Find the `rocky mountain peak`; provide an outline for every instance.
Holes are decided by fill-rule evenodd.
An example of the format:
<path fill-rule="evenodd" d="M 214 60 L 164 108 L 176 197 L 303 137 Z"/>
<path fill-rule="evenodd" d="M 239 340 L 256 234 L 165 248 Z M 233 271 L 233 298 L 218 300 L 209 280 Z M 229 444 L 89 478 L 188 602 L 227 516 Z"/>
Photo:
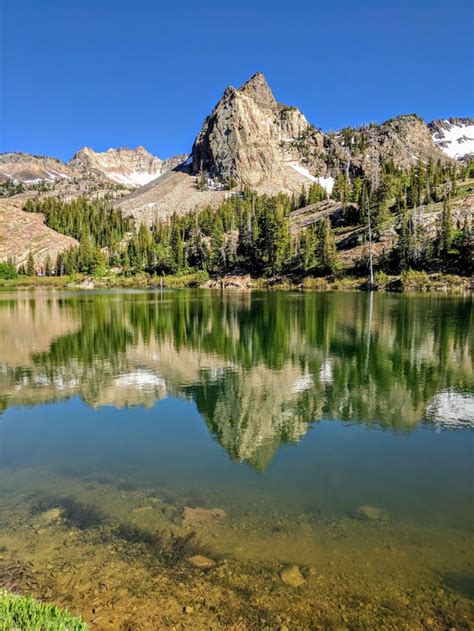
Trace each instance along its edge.
<path fill-rule="evenodd" d="M 211 114 L 207 118 L 193 146 L 193 172 L 198 173 L 202 172 L 213 178 L 228 182 L 231 177 L 240 184 L 271 192 L 299 190 L 306 177 L 300 170 L 294 168 L 301 158 L 299 144 L 310 127 L 309 123 L 297 108 L 278 105 L 263 74 L 258 72 L 251 77 L 240 89 L 227 88 Z M 314 131 L 316 137 L 314 145 L 322 149 L 322 137 Z"/>
<path fill-rule="evenodd" d="M 262 107 L 275 107 L 277 103 L 263 73 L 257 71 L 239 90 L 251 98 Z"/>

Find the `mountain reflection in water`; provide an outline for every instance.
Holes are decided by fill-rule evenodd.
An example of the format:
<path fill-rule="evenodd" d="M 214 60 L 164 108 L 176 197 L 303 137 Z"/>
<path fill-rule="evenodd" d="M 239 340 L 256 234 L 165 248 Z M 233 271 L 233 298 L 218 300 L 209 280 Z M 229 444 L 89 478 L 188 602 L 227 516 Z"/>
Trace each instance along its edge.
<path fill-rule="evenodd" d="M 407 432 L 422 422 L 433 423 L 440 429 L 473 424 L 474 420 L 473 397 L 472 297 L 370 295 L 351 293 L 283 293 L 188 291 L 77 293 L 4 294 L 0 299 L 0 399 L 2 408 L 59 401 L 77 395 L 91 407 L 152 406 L 157 400 L 172 396 L 193 400 L 209 429 L 231 458 L 264 470 L 282 444 L 296 442 L 306 433 L 310 424 L 321 419 L 339 419 Z"/>

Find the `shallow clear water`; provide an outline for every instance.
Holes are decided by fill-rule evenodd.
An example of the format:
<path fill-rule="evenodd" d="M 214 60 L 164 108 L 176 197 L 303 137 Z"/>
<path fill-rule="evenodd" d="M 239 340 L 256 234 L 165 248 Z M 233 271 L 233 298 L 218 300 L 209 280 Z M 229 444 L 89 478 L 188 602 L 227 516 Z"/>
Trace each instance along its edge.
<path fill-rule="evenodd" d="M 99 628 L 152 628 L 157 625 L 219 628 L 242 622 L 245 628 L 285 626 L 408 628 L 470 628 L 470 587 L 473 577 L 473 471 L 474 383 L 471 297 L 346 294 L 177 291 L 158 292 L 52 293 L 2 294 L 0 300 L 0 544 L 5 547 L 3 584 L 8 584 L 11 563 L 34 562 L 35 576 L 18 579 L 18 587 L 64 603 L 93 621 L 101 610 Z M 216 563 L 211 569 L 195 570 L 184 556 L 170 568 L 158 554 L 159 580 L 173 581 L 173 600 L 161 593 L 161 613 L 151 613 L 150 547 L 128 537 L 127 546 L 139 546 L 131 558 L 123 552 L 119 525 L 132 524 L 144 532 L 195 533 L 199 550 Z M 100 523 L 83 524 L 67 511 L 65 498 L 100 511 Z M 97 565 L 84 564 L 80 581 L 90 583 L 90 592 L 78 596 L 72 587 L 79 560 L 93 556 Z M 281 581 L 281 572 L 287 563 L 298 565 L 305 582 L 298 588 Z M 211 590 L 234 603 L 224 608 L 205 606 L 197 596 Z M 108 577 L 107 599 L 93 584 L 99 565 Z M 118 580 L 139 561 L 134 591 Z M 147 610 L 130 615 L 132 598 L 147 605 Z M 182 614 L 183 598 L 193 601 L 193 614 Z M 254 612 L 243 605 L 259 593 L 259 604 Z M 75 543 L 64 548 L 65 532 L 76 533 Z M 120 569 L 107 561 L 111 552 L 118 554 Z M 64 565 L 56 576 L 54 555 L 59 555 Z M 225 518 L 211 516 L 212 507 L 225 510 Z M 186 513 L 186 507 L 204 509 L 200 514 Z M 60 581 L 70 575 L 67 590 Z"/>

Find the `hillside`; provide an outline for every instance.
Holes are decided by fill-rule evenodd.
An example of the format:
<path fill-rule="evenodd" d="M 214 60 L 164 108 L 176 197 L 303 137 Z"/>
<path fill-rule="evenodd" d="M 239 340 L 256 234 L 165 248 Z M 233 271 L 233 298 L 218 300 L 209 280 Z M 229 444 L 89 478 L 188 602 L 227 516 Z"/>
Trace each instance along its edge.
<path fill-rule="evenodd" d="M 51 266 L 55 264 L 58 254 L 64 250 L 78 245 L 77 240 L 59 233 L 45 225 L 43 215 L 31 213 L 22 211 L 23 203 L 10 200 L 0 200 L 0 261 L 11 260 L 18 267 L 25 265 L 31 251 L 37 272 L 41 272 L 45 268 L 46 262 L 49 256 Z"/>

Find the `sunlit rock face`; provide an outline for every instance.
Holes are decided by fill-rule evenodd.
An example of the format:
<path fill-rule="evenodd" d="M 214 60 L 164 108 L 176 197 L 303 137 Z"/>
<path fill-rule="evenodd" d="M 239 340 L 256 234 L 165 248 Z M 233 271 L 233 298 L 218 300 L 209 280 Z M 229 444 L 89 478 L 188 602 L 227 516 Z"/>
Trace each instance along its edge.
<path fill-rule="evenodd" d="M 307 177 L 293 168 L 303 156 L 297 145 L 310 129 L 310 125 L 304 116 L 297 108 L 283 106 L 276 101 L 262 73 L 257 73 L 240 89 L 229 87 L 204 124 L 194 144 L 192 156 L 194 172 L 206 172 L 212 177 L 224 179 L 233 177 L 243 184 L 258 189 L 291 189 L 305 181 L 309 183 Z M 314 133 L 312 140 L 314 148 L 323 149 L 323 134 Z M 324 163 L 318 165 L 325 171 Z"/>
<path fill-rule="evenodd" d="M 324 419 L 376 424 L 406 432 L 422 422 L 453 428 L 474 423 L 471 392 L 474 387 L 469 331 L 463 325 L 471 305 L 462 299 L 454 303 L 434 297 L 431 311 L 424 300 L 375 296 L 345 294 L 263 295 L 247 293 L 230 295 L 202 294 L 199 299 L 183 293 L 161 302 L 157 294 L 131 294 L 70 297 L 51 293 L 37 295 L 36 299 L 3 295 L 0 300 L 0 397 L 3 408 L 64 400 L 77 395 L 91 408 L 149 406 L 169 396 L 180 397 L 195 405 L 212 433 L 232 459 L 265 469 L 281 445 L 301 440 L 312 422 Z"/>
<path fill-rule="evenodd" d="M 444 146 L 439 144 L 425 121 L 415 114 L 397 116 L 379 124 L 372 123 L 356 128 L 348 128 L 335 132 L 324 132 L 307 119 L 297 107 L 282 104 L 277 101 L 263 74 L 257 71 L 241 88 L 230 86 L 226 88 L 217 104 L 204 121 L 194 142 L 191 155 L 177 167 L 116 202 L 123 212 L 132 216 L 138 221 L 151 225 L 157 219 L 168 219 L 173 213 L 184 214 L 204 208 L 217 208 L 229 196 L 249 187 L 262 194 L 276 195 L 280 193 L 298 194 L 313 183 L 318 183 L 331 195 L 337 174 L 347 173 L 351 176 L 379 177 L 382 163 L 389 163 L 400 168 L 408 168 L 422 161 L 455 162 Z M 197 184 L 204 177 L 205 191 Z M 122 177 L 120 169 L 115 169 L 118 177 Z"/>

